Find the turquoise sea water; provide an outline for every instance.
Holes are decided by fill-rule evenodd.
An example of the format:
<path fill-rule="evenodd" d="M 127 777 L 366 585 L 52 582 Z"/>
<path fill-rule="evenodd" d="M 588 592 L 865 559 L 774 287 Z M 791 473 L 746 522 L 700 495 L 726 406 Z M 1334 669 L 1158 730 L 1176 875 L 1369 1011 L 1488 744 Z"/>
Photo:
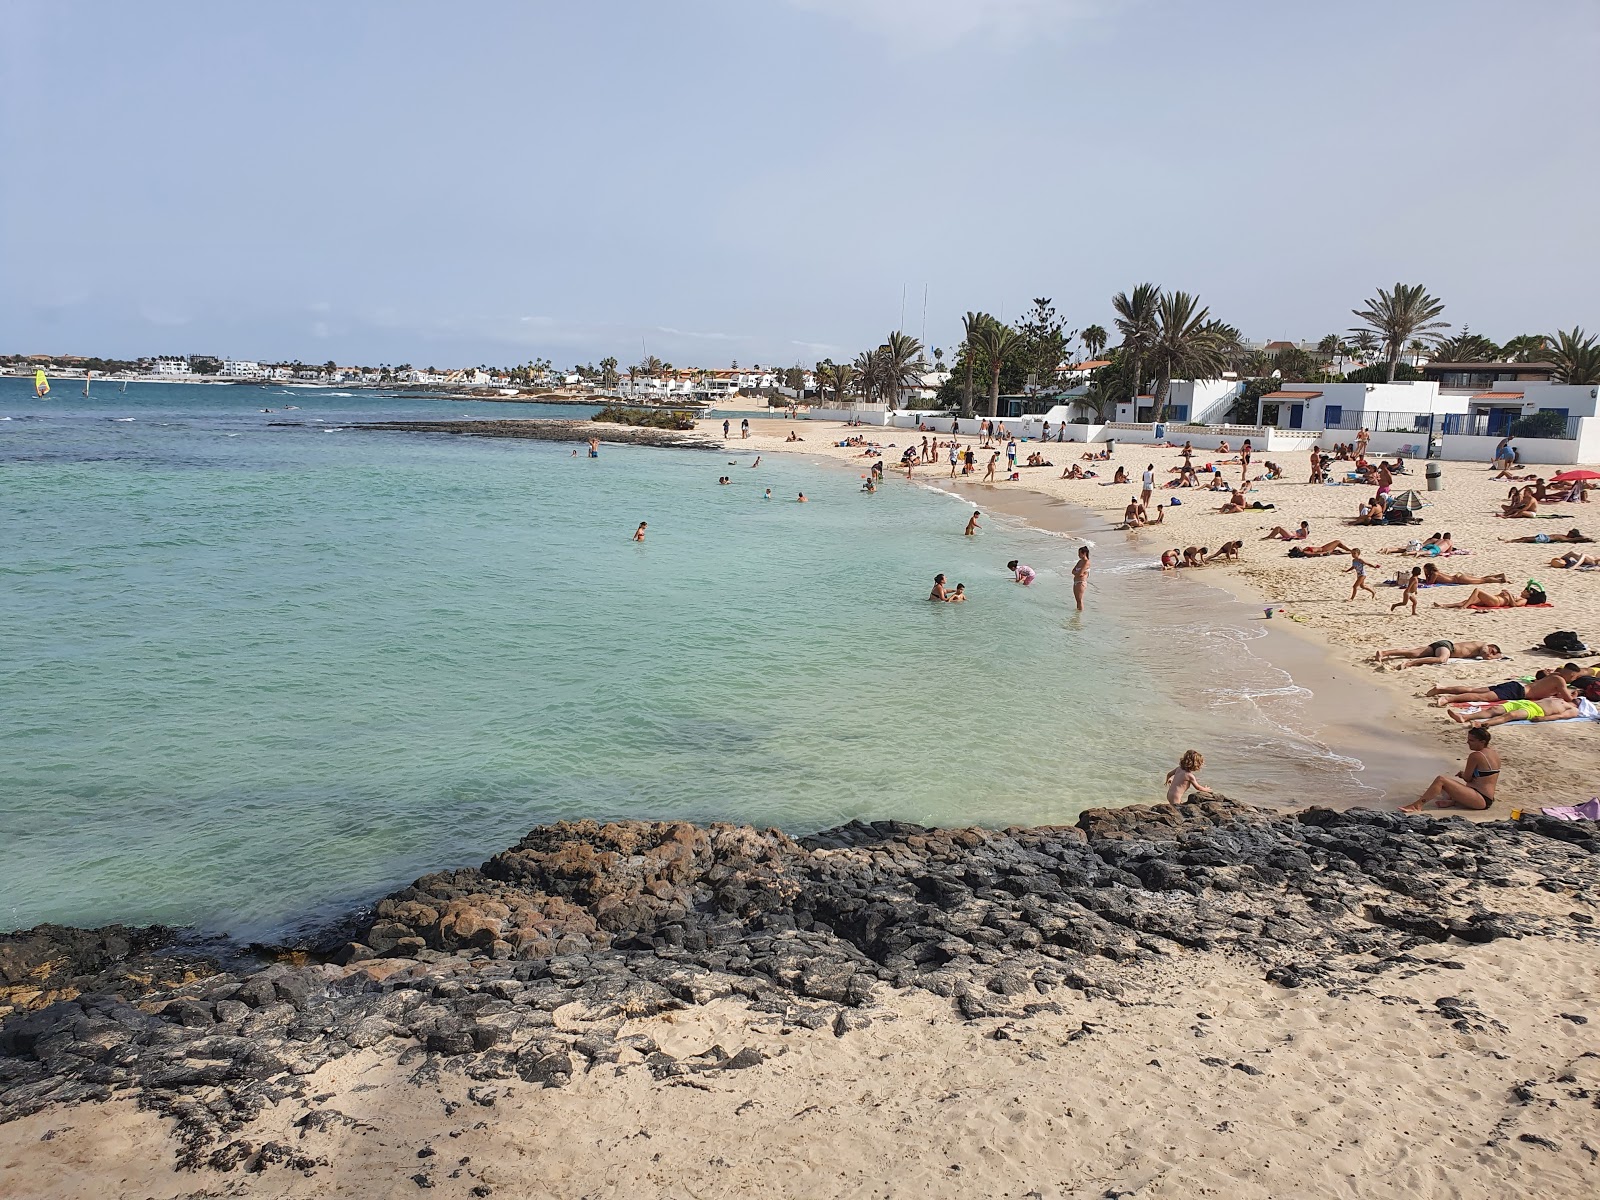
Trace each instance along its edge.
<path fill-rule="evenodd" d="M 560 818 L 638 816 L 745 821 L 803 832 L 857 817 L 988 824 L 1065 822 L 1090 805 L 1159 799 L 1162 776 L 1187 744 L 1206 745 L 1218 787 L 1263 798 L 1355 787 L 1345 767 L 1293 732 L 1293 688 L 1250 654 L 1240 629 L 1157 596 L 1158 580 L 1105 552 L 1087 617 L 1072 614 L 1067 576 L 1076 543 L 997 519 L 976 540 L 961 537 L 965 506 L 892 477 L 877 495 L 861 495 L 856 473 L 795 457 L 609 447 L 596 460 L 571 457 L 570 445 L 363 432 L 348 423 L 377 417 L 548 415 L 528 408 L 303 391 L 288 397 L 251 388 L 100 384 L 90 402 L 66 379 L 42 402 L 25 379 L 0 379 L 0 629 L 0 926 L 164 920 L 251 937 L 271 937 L 439 867 L 478 862 L 536 824 Z M 965 607 L 927 604 L 930 577 L 941 569 L 973 594 Z M 1013 586 L 1003 564 L 1018 556 L 1041 571 L 1035 588 Z"/>

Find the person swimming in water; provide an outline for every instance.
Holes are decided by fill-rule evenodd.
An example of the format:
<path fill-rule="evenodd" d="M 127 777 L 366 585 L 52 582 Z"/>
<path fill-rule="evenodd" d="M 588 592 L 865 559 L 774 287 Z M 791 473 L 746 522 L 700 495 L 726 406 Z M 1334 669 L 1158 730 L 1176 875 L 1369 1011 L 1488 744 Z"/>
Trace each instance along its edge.
<path fill-rule="evenodd" d="M 641 521 L 632 539 L 636 542 L 642 543 L 645 539 L 645 535 L 647 527 L 647 522 Z"/>
<path fill-rule="evenodd" d="M 949 600 L 949 594 L 946 588 L 946 577 L 944 573 L 940 573 L 935 576 L 932 589 L 928 597 L 928 601 L 945 602 Z"/>
<path fill-rule="evenodd" d="M 1014 572 L 1014 581 L 1025 586 L 1030 586 L 1036 578 L 1036 573 L 1033 568 L 1024 564 L 1020 564 L 1018 560 L 1010 560 L 1006 567 Z"/>
<path fill-rule="evenodd" d="M 946 600 L 950 603 L 961 603 L 966 602 L 965 583 L 958 583 L 954 593 L 947 595 Z"/>

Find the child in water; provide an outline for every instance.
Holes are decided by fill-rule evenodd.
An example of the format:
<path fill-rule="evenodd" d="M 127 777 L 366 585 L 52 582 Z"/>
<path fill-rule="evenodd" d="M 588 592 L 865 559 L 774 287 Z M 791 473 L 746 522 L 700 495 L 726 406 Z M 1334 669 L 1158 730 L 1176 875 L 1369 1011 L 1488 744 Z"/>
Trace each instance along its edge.
<path fill-rule="evenodd" d="M 1196 750 L 1190 749 L 1184 752 L 1177 767 L 1166 775 L 1167 793 L 1167 802 L 1176 804 L 1184 801 L 1186 792 L 1192 788 L 1195 792 L 1208 797 L 1213 795 L 1210 789 L 1198 782 L 1198 771 L 1204 766 L 1204 756 Z"/>

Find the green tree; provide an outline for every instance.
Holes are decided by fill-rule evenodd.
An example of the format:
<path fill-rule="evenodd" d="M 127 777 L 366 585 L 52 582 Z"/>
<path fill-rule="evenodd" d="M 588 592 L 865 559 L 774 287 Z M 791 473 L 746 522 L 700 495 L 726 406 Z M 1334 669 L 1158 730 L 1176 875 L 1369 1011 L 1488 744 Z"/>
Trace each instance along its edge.
<path fill-rule="evenodd" d="M 1545 335 L 1533 334 L 1524 334 L 1511 338 L 1501 349 L 1506 361 L 1521 362 L 1535 362 L 1545 360 L 1549 347 L 1549 340 Z"/>
<path fill-rule="evenodd" d="M 1226 338 L 1218 324 L 1209 320 L 1209 309 L 1201 305 L 1197 297 L 1181 291 L 1161 294 L 1155 308 L 1155 335 L 1145 353 L 1158 381 L 1155 391 L 1155 422 L 1165 421 L 1168 394 L 1173 378 L 1204 379 L 1220 377 L 1225 367 Z"/>
<path fill-rule="evenodd" d="M 1085 347 L 1090 360 L 1096 360 L 1108 342 L 1108 336 L 1106 330 L 1098 324 L 1092 324 L 1082 330 L 1079 336 Z"/>
<path fill-rule="evenodd" d="M 1014 329 L 1000 322 L 991 320 L 979 332 L 979 345 L 990 366 L 990 390 L 986 415 L 992 419 L 998 415 L 998 401 L 1000 393 L 1000 383 L 1003 366 L 1022 346 L 1022 339 Z"/>
<path fill-rule="evenodd" d="M 963 316 L 964 342 L 958 354 L 958 363 L 964 366 L 964 380 L 962 389 L 960 414 L 962 418 L 971 418 L 974 414 L 973 376 L 975 364 L 974 360 L 979 335 L 986 323 L 994 320 L 985 313 L 969 311 Z"/>
<path fill-rule="evenodd" d="M 1499 361 L 1503 349 L 1485 337 L 1472 332 L 1464 325 L 1461 331 L 1449 338 L 1439 341 L 1433 349 L 1433 357 L 1442 362 L 1483 363 Z"/>
<path fill-rule="evenodd" d="M 923 347 L 919 340 L 900 331 L 893 331 L 877 351 L 882 385 L 890 409 L 898 409 L 901 390 L 909 384 L 920 382 L 920 375 L 926 368 L 922 357 Z"/>
<path fill-rule="evenodd" d="M 1112 299 L 1116 325 L 1122 337 L 1121 347 L 1125 353 L 1131 374 L 1131 388 L 1135 399 L 1139 396 L 1145 358 L 1155 341 L 1158 331 L 1156 311 L 1161 298 L 1161 291 L 1155 284 L 1141 283 L 1129 294 L 1119 292 Z"/>
<path fill-rule="evenodd" d="M 1578 326 L 1569 331 L 1558 331 L 1550 340 L 1551 346 L 1546 356 L 1555 366 L 1554 381 L 1563 384 L 1587 385 L 1600 384 L 1600 339 L 1593 335 L 1588 335 Z"/>
<path fill-rule="evenodd" d="M 1381 339 L 1388 366 L 1388 381 L 1393 382 L 1403 348 L 1413 338 L 1429 346 L 1438 340 L 1438 331 L 1449 328 L 1449 323 L 1437 319 L 1445 309 L 1443 302 L 1428 294 L 1424 286 L 1396 283 L 1392 291 L 1379 289 L 1376 297 L 1367 301 L 1366 308 L 1352 311 L 1365 328 Z"/>
<path fill-rule="evenodd" d="M 613 355 L 602 359 L 600 363 L 600 383 L 606 387 L 615 387 L 620 381 L 618 370 L 618 359 Z"/>
<path fill-rule="evenodd" d="M 1371 329 L 1356 329 L 1352 331 L 1351 343 L 1356 352 L 1362 356 L 1364 361 L 1369 361 L 1371 356 L 1379 349 L 1381 343 L 1377 335 Z"/>
<path fill-rule="evenodd" d="M 1064 320 L 1057 314 L 1050 298 L 1035 298 L 1031 309 L 1020 319 L 1016 327 L 1020 343 L 1015 353 L 1016 360 L 1025 377 L 1032 376 L 1037 387 L 1049 389 L 1056 385 L 1055 369 L 1066 359 L 1068 345 L 1074 335 L 1066 333 Z"/>

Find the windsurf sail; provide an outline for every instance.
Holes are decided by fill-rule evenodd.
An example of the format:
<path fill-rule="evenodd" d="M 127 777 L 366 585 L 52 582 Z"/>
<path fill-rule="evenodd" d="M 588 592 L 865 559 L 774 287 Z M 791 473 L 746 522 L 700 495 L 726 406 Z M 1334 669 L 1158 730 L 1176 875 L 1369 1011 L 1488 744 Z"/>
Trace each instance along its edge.
<path fill-rule="evenodd" d="M 50 389 L 46 375 L 43 369 L 36 369 L 35 376 L 35 382 L 36 394 L 41 397 L 47 395 Z"/>

